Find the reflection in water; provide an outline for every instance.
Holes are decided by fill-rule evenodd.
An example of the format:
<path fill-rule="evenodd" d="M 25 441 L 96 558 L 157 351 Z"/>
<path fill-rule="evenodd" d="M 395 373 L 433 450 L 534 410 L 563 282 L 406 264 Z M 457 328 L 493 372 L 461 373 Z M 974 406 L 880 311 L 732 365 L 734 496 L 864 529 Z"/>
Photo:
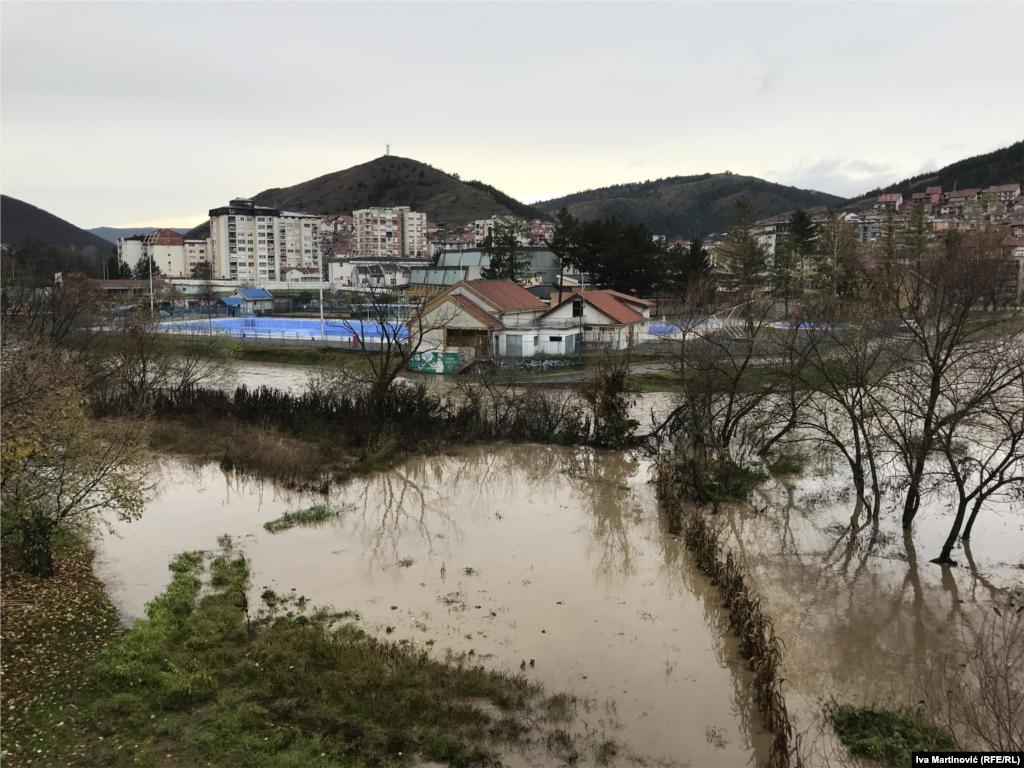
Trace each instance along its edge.
<path fill-rule="evenodd" d="M 656 508 L 647 461 L 617 453 L 548 446 L 483 446 L 447 455 L 416 458 L 391 471 L 357 479 L 331 493 L 326 502 L 344 508 L 343 514 L 326 526 L 268 534 L 261 525 L 285 511 L 325 500 L 222 473 L 217 467 L 198 468 L 166 460 L 155 466 L 160 491 L 141 521 L 118 528 L 121 537 L 103 541 L 100 572 L 123 615 L 134 618 L 167 581 L 166 563 L 180 550 L 211 548 L 219 534 L 229 533 L 241 542 L 253 565 L 253 604 L 266 587 L 282 593 L 294 588 L 314 603 L 359 611 L 364 628 L 380 636 L 408 640 L 441 655 L 448 649 L 469 652 L 490 666 L 524 671 L 554 689 L 571 691 L 587 700 L 580 717 L 589 729 L 607 732 L 629 752 L 653 759 L 712 766 L 753 764 L 766 755 L 767 742 L 750 696 L 750 672 L 738 656 L 719 597 L 664 528 Z M 708 741 L 709 727 L 724 732 L 724 747 Z"/>
<path fill-rule="evenodd" d="M 895 513 L 873 521 L 841 487 L 841 478 L 801 478 L 794 484 L 779 484 L 761 493 L 751 506 L 735 506 L 724 511 L 731 547 L 743 557 L 787 647 L 785 659 L 793 709 L 805 727 L 813 722 L 820 700 L 833 697 L 841 702 L 914 703 L 935 660 L 960 642 L 962 630 L 973 634 L 992 605 L 1005 599 L 1005 588 L 1020 580 L 1018 565 L 1024 548 L 1020 519 L 1006 510 L 988 515 L 984 532 L 974 533 L 974 553 L 968 544 L 963 550 L 964 568 L 939 567 L 928 560 L 936 555 L 948 528 L 948 507 L 939 499 L 920 513 L 912 536 L 904 536 Z M 976 560 L 977 552 L 985 552 L 984 560 Z"/>

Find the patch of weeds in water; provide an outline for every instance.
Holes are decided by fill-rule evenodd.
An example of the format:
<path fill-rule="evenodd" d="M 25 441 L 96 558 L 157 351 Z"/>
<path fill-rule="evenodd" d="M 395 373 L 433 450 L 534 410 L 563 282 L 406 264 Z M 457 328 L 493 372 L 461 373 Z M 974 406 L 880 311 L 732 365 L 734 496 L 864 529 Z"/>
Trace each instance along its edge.
<path fill-rule="evenodd" d="M 479 570 L 472 567 L 465 567 L 463 570 L 464 575 L 471 577 L 479 574 Z"/>
<path fill-rule="evenodd" d="M 102 651 L 88 674 L 88 686 L 75 693 L 76 722 L 69 722 L 67 745 L 47 754 L 48 762 L 94 768 L 112 765 L 166 765 L 171 754 L 176 765 L 396 765 L 429 759 L 459 766 L 496 764 L 498 747 L 552 744 L 567 763 L 577 763 L 584 751 L 569 728 L 551 735 L 542 688 L 518 675 L 483 669 L 469 653 L 437 660 L 411 642 L 396 643 L 374 638 L 350 623 L 334 626 L 335 618 L 359 614 L 313 611 L 308 615 L 278 615 L 249 622 L 244 602 L 249 582 L 248 560 L 240 551 L 223 549 L 212 562 L 188 552 L 174 560 L 169 588 L 147 605 L 147 617 Z M 294 593 L 282 597 L 265 587 L 263 600 L 296 600 Z M 217 573 L 219 585 L 203 588 Z"/>
<path fill-rule="evenodd" d="M 441 603 L 450 608 L 456 610 L 466 610 L 467 606 L 464 595 L 460 592 L 454 591 L 438 597 L 438 599 Z"/>
<path fill-rule="evenodd" d="M 298 526 L 311 527 L 323 525 L 333 519 L 337 518 L 344 512 L 344 508 L 333 508 L 324 504 L 317 504 L 306 509 L 286 512 L 280 517 L 264 524 L 264 529 L 271 533 L 278 533 Z"/>
<path fill-rule="evenodd" d="M 724 748 L 728 743 L 725 738 L 725 730 L 714 726 L 707 726 L 705 733 L 707 743 L 719 748 Z"/>
<path fill-rule="evenodd" d="M 398 567 L 403 568 L 408 568 L 412 566 L 415 561 L 412 557 L 399 559 L 397 563 Z"/>
<path fill-rule="evenodd" d="M 619 754 L 619 746 L 613 739 L 606 739 L 599 744 L 596 749 L 595 760 L 596 764 L 600 766 L 607 766 L 612 764 L 612 760 Z"/>
<path fill-rule="evenodd" d="M 878 761 L 888 768 L 895 768 L 910 765 L 912 751 L 948 751 L 954 748 L 953 739 L 947 731 L 930 721 L 918 710 L 905 707 L 883 708 L 872 705 L 862 706 L 845 704 L 834 707 L 829 714 L 829 718 L 840 740 L 854 756 L 870 758 Z"/>

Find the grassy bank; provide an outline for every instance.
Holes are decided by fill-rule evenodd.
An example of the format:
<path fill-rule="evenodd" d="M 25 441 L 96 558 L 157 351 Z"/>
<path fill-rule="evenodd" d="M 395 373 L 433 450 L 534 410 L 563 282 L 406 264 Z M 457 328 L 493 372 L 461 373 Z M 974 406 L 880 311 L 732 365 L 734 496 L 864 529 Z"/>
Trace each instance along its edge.
<path fill-rule="evenodd" d="M 71 735 L 81 725 L 82 711 L 73 704 L 80 701 L 90 682 L 87 670 L 106 646 L 118 637 L 118 619 L 100 581 L 92 573 L 92 551 L 79 543 L 65 540 L 55 550 L 56 576 L 43 581 L 16 569 L 17 554 L 6 550 L 0 562 L 0 590 L 3 606 L 0 673 L 0 745 L 6 765 L 55 765 L 53 754 L 67 754 L 70 762 L 75 737 Z"/>
<path fill-rule="evenodd" d="M 576 702 L 570 695 L 549 696 L 519 675 L 486 670 L 465 657 L 437 659 L 405 642 L 392 643 L 374 640 L 341 614 L 273 602 L 260 610 L 248 604 L 249 563 L 225 536 L 218 553 L 185 552 L 171 562 L 169 587 L 146 606 L 147 618 L 139 621 L 125 635 L 80 657 L 78 684 L 66 690 L 63 674 L 4 678 L 4 739 L 8 765 L 94 765 L 401 766 L 424 760 L 459 766 L 494 765 L 503 748 L 544 750 L 554 762 L 575 762 L 587 749 L 606 759 L 616 751 L 609 743 L 581 744 L 565 727 L 574 717 Z M 55 591 L 53 603 L 59 626 L 93 614 L 109 625 L 111 612 L 104 598 L 91 608 L 64 602 Z M 49 701 L 48 719 L 14 720 L 7 701 L 20 703 L 28 689 Z M 49 648 L 57 639 L 46 633 L 32 638 L 31 645 Z"/>

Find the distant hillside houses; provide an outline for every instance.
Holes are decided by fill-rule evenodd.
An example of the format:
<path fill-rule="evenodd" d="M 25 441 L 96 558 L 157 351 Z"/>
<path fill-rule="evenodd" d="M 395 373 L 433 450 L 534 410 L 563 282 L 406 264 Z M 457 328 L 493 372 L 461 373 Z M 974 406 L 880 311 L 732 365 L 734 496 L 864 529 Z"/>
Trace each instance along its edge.
<path fill-rule="evenodd" d="M 922 208 L 933 230 L 938 231 L 950 229 L 977 229 L 983 226 L 998 226 L 1004 228 L 1005 236 L 1011 238 L 1024 238 L 1024 201 L 1021 184 L 1014 183 L 988 187 L 945 191 L 939 186 L 929 187 L 923 192 L 912 193 L 909 198 L 898 192 L 883 193 L 865 211 L 854 208 L 836 210 L 840 218 L 855 228 L 859 244 L 866 246 L 872 244 L 881 234 L 883 220 L 890 212 L 901 223 L 918 207 Z M 769 256 L 774 256 L 778 242 L 787 234 L 791 212 L 758 220 L 755 225 L 755 234 Z M 829 209 L 820 207 L 807 210 L 813 220 L 820 225 L 829 216 Z M 709 250 L 713 253 L 713 243 Z"/>

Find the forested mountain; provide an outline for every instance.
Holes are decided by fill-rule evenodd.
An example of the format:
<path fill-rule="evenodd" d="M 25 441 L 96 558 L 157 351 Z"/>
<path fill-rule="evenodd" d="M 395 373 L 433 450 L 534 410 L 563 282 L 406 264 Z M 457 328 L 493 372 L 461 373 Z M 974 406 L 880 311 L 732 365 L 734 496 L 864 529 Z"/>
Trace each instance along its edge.
<path fill-rule="evenodd" d="M 351 214 L 355 210 L 367 207 L 409 205 L 413 210 L 426 213 L 429 220 L 441 225 L 456 226 L 472 220 L 498 215 L 520 215 L 533 219 L 544 215 L 481 182 L 463 182 L 457 177 L 415 160 L 393 156 L 383 156 L 364 164 L 329 174 L 286 188 L 267 189 L 254 197 L 256 204 L 321 215 Z"/>
<path fill-rule="evenodd" d="M 753 177 L 726 173 L 674 177 L 589 190 L 536 204 L 537 208 L 549 214 L 565 207 L 578 218 L 589 220 L 612 216 L 628 224 L 644 223 L 655 232 L 670 237 L 689 237 L 722 231 L 728 226 L 730 211 L 736 199 L 746 197 L 763 216 L 770 216 L 796 209 L 836 204 L 843 201 L 839 196 L 777 184 Z"/>
<path fill-rule="evenodd" d="M 939 170 L 918 175 L 890 185 L 870 191 L 859 197 L 854 201 L 872 199 L 884 193 L 899 192 L 905 195 L 924 190 L 930 186 L 940 186 L 945 190 L 986 187 L 1003 184 L 1024 182 L 1024 141 L 1019 141 L 1010 146 L 988 153 L 967 158 L 948 165 Z"/>
<path fill-rule="evenodd" d="M 88 231 L 82 229 L 44 210 L 23 201 L 4 195 L 0 195 L 0 241 L 13 244 L 31 240 L 64 248 L 86 249 L 90 247 L 105 255 L 109 254 L 114 247 L 112 243 Z"/>

